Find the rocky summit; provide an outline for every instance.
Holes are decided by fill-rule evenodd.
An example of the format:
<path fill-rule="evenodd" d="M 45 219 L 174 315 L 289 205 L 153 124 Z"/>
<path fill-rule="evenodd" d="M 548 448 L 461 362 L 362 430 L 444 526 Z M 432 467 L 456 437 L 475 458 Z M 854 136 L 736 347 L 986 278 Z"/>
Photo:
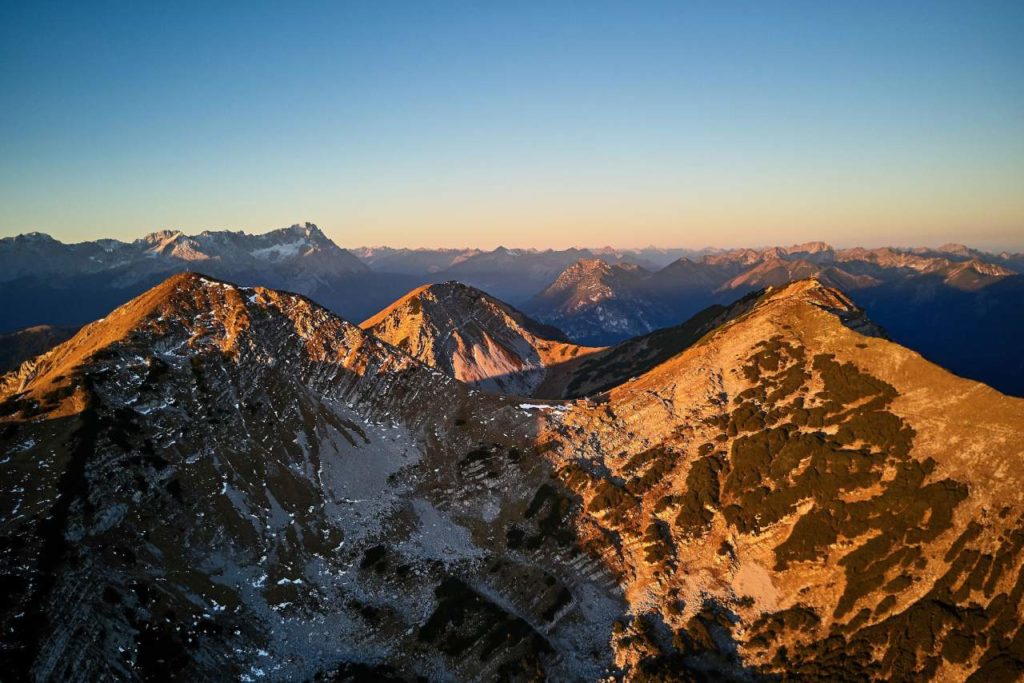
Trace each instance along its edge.
<path fill-rule="evenodd" d="M 442 368 L 455 350 L 482 343 L 509 349 L 530 338 L 556 343 L 506 307 L 457 285 L 418 290 L 358 328 L 302 296 L 179 273 L 0 379 L 0 596 L 0 670 L 5 680 L 822 680 L 1014 680 L 1024 674 L 1024 484 L 1021 473 L 1024 402 L 953 375 L 887 339 L 843 293 L 812 279 L 768 288 L 592 365 L 570 401 L 526 398 L 481 376 L 450 377 L 495 360 Z M 458 321 L 461 342 L 447 339 L 436 321 Z"/>
<path fill-rule="evenodd" d="M 361 324 L 362 328 L 427 364 L 476 388 L 525 396 L 538 395 L 545 384 L 558 384 L 559 368 L 571 360 L 588 356 L 599 349 L 574 345 L 556 328 L 538 323 L 506 304 L 477 289 L 455 282 L 419 287 Z"/>

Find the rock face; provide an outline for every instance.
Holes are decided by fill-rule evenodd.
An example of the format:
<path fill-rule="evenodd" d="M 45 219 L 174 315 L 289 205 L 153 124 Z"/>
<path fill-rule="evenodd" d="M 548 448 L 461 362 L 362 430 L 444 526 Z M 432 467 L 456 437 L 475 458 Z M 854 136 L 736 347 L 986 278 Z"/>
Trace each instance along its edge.
<path fill-rule="evenodd" d="M 732 662 L 733 670 L 824 680 L 967 680 L 1010 680 L 1021 675 L 1024 635 L 1019 617 L 1024 575 L 1024 510 L 1016 472 L 1021 456 L 1024 402 L 954 377 L 890 342 L 857 334 L 835 316 L 844 312 L 843 297 L 815 282 L 799 282 L 773 293 L 690 348 L 633 381 L 610 390 L 595 409 L 567 412 L 559 434 L 585 434 L 559 471 L 564 481 L 584 502 L 588 538 L 618 572 L 637 617 L 623 632 L 616 661 L 649 672 L 672 672 L 694 660 Z M 643 654 L 636 653 L 637 641 L 651 643 Z M 671 648 L 658 634 L 675 634 Z"/>
<path fill-rule="evenodd" d="M 644 281 L 649 274 L 640 267 L 629 264 L 610 264 L 598 259 L 582 259 L 563 271 L 554 282 L 526 304 L 526 310 L 536 314 L 539 318 L 564 330 L 569 337 L 582 343 L 592 343 L 594 339 L 608 337 L 610 332 L 620 339 L 648 333 L 658 327 L 658 321 L 664 319 L 657 304 L 644 295 Z"/>
<path fill-rule="evenodd" d="M 0 379 L 0 495 L 1 667 L 13 677 L 43 680 L 176 679 L 587 680 L 752 680 L 780 677 L 816 680 L 1012 680 L 1024 671 L 1024 487 L 1020 481 L 1024 402 L 954 376 L 883 338 L 862 335 L 868 324 L 847 297 L 813 280 L 751 296 L 690 330 L 698 340 L 647 365 L 635 378 L 576 401 L 530 402 L 475 391 L 298 296 L 181 274 L 80 331 L 74 338 Z"/>
<path fill-rule="evenodd" d="M 591 354 L 598 350 L 571 344 L 559 330 L 533 321 L 515 309 L 474 288 L 454 281 L 417 288 L 361 324 L 362 328 L 423 362 L 475 388 L 505 394 L 533 396 L 543 384 L 553 382 L 559 367 L 573 359 Z"/>

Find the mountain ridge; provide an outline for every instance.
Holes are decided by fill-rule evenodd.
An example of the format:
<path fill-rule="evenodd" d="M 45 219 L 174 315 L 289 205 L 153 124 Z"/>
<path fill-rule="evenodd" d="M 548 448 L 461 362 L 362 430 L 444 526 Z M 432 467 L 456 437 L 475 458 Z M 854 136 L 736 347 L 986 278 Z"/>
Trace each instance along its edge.
<path fill-rule="evenodd" d="M 13 590 L 0 610 L 0 651 L 6 670 L 69 680 L 224 675 L 288 679 L 353 674 L 407 678 L 554 678 L 768 678 L 784 674 L 819 680 L 1000 678 L 1024 671 L 1024 631 L 1016 617 L 1024 597 L 1024 495 L 1018 473 L 1024 402 L 948 373 L 884 338 L 861 335 L 867 323 L 850 297 L 812 280 L 752 295 L 726 320 L 640 375 L 587 399 L 536 402 L 474 391 L 299 296 L 181 273 L 0 381 L 0 432 L 10 455 L 0 463 L 1 576 Z"/>

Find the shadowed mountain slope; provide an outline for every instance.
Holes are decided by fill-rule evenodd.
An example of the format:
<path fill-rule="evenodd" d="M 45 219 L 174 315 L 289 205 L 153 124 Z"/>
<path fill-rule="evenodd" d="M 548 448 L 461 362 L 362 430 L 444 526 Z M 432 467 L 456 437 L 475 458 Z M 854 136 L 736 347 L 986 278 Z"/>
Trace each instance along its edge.
<path fill-rule="evenodd" d="M 609 573 L 574 547 L 567 500 L 553 509 L 536 493 L 559 488 L 548 465 L 534 450 L 537 419 L 514 401 L 474 392 L 301 297 L 186 274 L 175 276 L 0 381 L 0 419 L 5 457 L 0 462 L 0 576 L 6 589 L 0 609 L 0 657 L 5 677 L 55 680 L 259 678 L 296 681 L 360 670 L 378 678 L 391 665 L 404 676 L 446 679 L 549 676 L 556 679 L 594 679 L 612 664 L 606 646 L 613 620 L 626 609 Z M 512 524 L 533 534 L 515 551 L 502 540 Z"/>
<path fill-rule="evenodd" d="M 572 339 L 581 343 L 592 344 L 595 338 L 608 338 L 610 334 L 619 339 L 645 334 L 658 327 L 665 315 L 657 302 L 646 296 L 644 282 L 650 274 L 639 267 L 629 264 L 610 264 L 597 259 L 583 259 L 566 268 L 555 281 L 524 305 L 525 310 L 564 331 Z"/>
<path fill-rule="evenodd" d="M 64 680 L 245 677 L 278 680 L 367 677 L 399 679 L 704 680 L 1011 680 L 1024 671 L 1024 486 L 1020 471 L 1024 402 L 952 375 L 891 341 L 858 333 L 871 328 L 846 296 L 815 281 L 802 281 L 752 297 L 698 339 L 631 380 L 582 401 L 528 402 L 474 391 L 299 296 L 181 274 L 0 379 L 0 530 L 0 576 L 6 589 L 0 609 L 0 666 L 13 677 Z"/>

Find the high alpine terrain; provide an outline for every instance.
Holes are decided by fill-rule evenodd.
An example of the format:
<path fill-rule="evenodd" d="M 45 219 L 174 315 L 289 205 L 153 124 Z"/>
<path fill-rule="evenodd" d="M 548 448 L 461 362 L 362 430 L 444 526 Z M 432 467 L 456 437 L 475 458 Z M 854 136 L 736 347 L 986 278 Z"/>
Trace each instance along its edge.
<path fill-rule="evenodd" d="M 157 231 L 130 242 L 108 239 L 66 245 L 44 234 L 30 233 L 0 240 L 0 334 L 41 325 L 79 326 L 104 314 L 178 271 L 199 271 L 240 284 L 276 288 L 307 295 L 348 320 L 363 320 L 423 283 L 462 282 L 519 308 L 535 320 L 560 328 L 574 344 L 602 347 L 682 323 L 712 305 L 726 305 L 748 293 L 810 277 L 846 292 L 898 341 L 956 373 L 985 382 L 1005 392 L 1024 396 L 1024 360 L 1015 343 L 1024 332 L 1024 253 L 990 253 L 956 244 L 917 248 L 835 248 L 824 242 L 752 249 L 521 249 L 400 249 L 384 247 L 342 249 L 313 224 L 305 223 L 262 234 L 211 230 L 190 236 L 174 230 Z"/>
<path fill-rule="evenodd" d="M 420 282 L 398 274 L 380 278 L 353 254 L 335 244 L 313 223 L 304 223 L 260 234 L 251 234 L 239 231 L 207 231 L 191 236 L 177 230 L 156 231 L 130 242 L 108 239 L 65 245 L 45 234 L 33 233 L 0 239 L 0 297 L 5 303 L 0 309 L 0 333 L 38 325 L 79 326 L 103 315 L 177 272 L 197 271 L 243 284 L 269 286 L 312 296 L 326 306 L 357 318 L 365 317 Z"/>
<path fill-rule="evenodd" d="M 571 360 L 593 354 L 597 349 L 574 345 L 556 328 L 535 322 L 510 306 L 474 288 L 454 281 L 419 287 L 361 324 L 362 328 L 425 363 L 474 387 L 499 393 L 529 396 L 536 395 L 541 386 L 558 382 L 557 370 Z"/>
<path fill-rule="evenodd" d="M 1024 673 L 1024 487 L 1020 473 L 1024 402 L 949 373 L 877 334 L 848 296 L 811 279 L 754 295 L 711 317 L 679 351 L 637 367 L 639 375 L 576 400 L 546 401 L 479 392 L 297 295 L 184 274 L 173 277 L 0 380 L 1 667 L 8 679 L 87 681 L 99 679 L 570 680 L 1012 680 Z"/>

